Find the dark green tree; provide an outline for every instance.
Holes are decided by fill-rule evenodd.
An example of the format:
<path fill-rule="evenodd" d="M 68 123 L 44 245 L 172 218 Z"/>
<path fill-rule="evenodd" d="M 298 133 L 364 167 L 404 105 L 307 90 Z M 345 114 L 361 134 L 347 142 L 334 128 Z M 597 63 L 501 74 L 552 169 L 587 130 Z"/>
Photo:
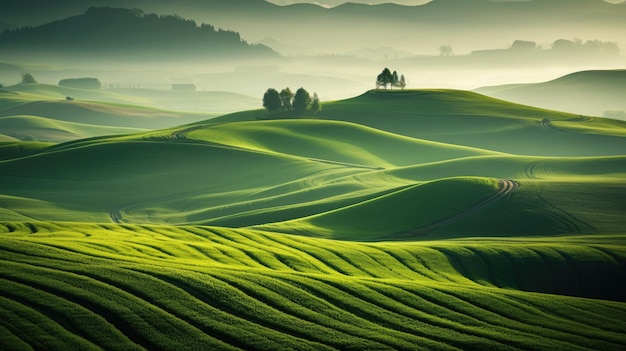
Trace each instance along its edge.
<path fill-rule="evenodd" d="M 274 112 L 280 109 L 282 105 L 282 102 L 279 94 L 278 91 L 272 88 L 269 88 L 265 93 L 263 97 L 263 106 L 270 112 Z"/>
<path fill-rule="evenodd" d="M 309 93 L 303 88 L 299 88 L 296 92 L 293 102 L 293 107 L 295 111 L 298 115 L 303 115 L 311 103 L 311 98 Z"/>
<path fill-rule="evenodd" d="M 376 86 L 378 90 L 381 86 L 387 89 L 387 86 L 391 84 L 392 83 L 393 75 L 388 68 L 386 68 L 377 76 L 376 85 Z"/>
<path fill-rule="evenodd" d="M 292 110 L 292 101 L 294 97 L 294 95 L 292 91 L 291 91 L 289 87 L 287 87 L 280 92 L 279 95 L 282 102 L 282 106 L 284 110 Z"/>
<path fill-rule="evenodd" d="M 317 94 L 318 93 L 314 93 L 311 106 L 311 111 L 313 114 L 317 114 L 322 108 L 321 103 Z"/>
<path fill-rule="evenodd" d="M 26 84 L 37 83 L 37 82 L 33 76 L 29 73 L 23 73 L 22 76 L 21 84 Z"/>
<path fill-rule="evenodd" d="M 398 87 L 399 85 L 399 79 L 397 71 L 395 71 L 392 73 L 392 77 L 391 80 L 390 85 L 393 89 L 393 87 Z"/>

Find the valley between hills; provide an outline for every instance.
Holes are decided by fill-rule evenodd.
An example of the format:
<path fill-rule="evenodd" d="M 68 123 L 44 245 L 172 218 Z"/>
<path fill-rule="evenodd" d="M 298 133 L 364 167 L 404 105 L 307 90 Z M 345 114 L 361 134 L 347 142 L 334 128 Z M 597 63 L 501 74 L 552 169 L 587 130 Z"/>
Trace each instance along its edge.
<path fill-rule="evenodd" d="M 0 91 L 0 125 L 4 125 L 0 145 L 0 342 L 2 350 L 129 349 L 190 349 L 515 350 L 622 350 L 626 345 L 626 122 L 529 107 L 466 91 L 438 89 L 372 90 L 350 99 L 325 102 L 320 112 L 297 118 L 276 117 L 259 108 L 224 114 L 200 114 L 140 106 L 136 96 L 127 96 L 128 103 L 92 100 L 64 101 L 58 87 L 35 84 Z M 156 129 L 145 128 L 145 120 L 161 125 Z"/>

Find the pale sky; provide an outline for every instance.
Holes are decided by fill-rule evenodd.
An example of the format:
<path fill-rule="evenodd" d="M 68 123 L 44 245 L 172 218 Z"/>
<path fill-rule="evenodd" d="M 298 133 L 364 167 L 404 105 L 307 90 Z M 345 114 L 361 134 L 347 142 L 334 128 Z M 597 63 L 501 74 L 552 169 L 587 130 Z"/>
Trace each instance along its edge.
<path fill-rule="evenodd" d="M 369 4 L 392 3 L 397 3 L 403 5 L 421 5 L 429 2 L 432 0 L 266 0 L 269 2 L 274 3 L 280 5 L 285 5 L 297 3 L 314 3 L 326 7 L 332 7 L 347 2 Z M 620 3 L 626 0 L 603 0 L 610 3 Z M 493 0 L 496 1 L 526 1 L 524 0 Z"/>

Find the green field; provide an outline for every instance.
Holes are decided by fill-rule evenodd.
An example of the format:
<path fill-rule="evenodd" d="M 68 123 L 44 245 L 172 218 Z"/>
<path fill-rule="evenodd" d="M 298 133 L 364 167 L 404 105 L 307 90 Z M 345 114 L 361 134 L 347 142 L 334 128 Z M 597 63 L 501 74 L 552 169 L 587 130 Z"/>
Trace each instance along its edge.
<path fill-rule="evenodd" d="M 321 113 L 296 119 L 275 117 L 262 110 L 250 110 L 165 129 L 123 133 L 102 133 L 53 144 L 34 135 L 30 142 L 0 138 L 0 330 L 0 349 L 241 349 L 568 350 L 623 350 L 626 340 L 626 122 L 538 109 L 455 90 L 409 90 L 388 92 L 372 91 L 351 99 L 324 103 Z M 46 119 L 69 108 L 104 108 L 118 118 L 163 118 L 164 111 L 107 102 L 47 101 L 20 91 L 3 105 L 8 116 L 18 112 L 25 129 L 46 128 Z M 67 120 L 51 129 L 78 131 L 98 125 Z"/>

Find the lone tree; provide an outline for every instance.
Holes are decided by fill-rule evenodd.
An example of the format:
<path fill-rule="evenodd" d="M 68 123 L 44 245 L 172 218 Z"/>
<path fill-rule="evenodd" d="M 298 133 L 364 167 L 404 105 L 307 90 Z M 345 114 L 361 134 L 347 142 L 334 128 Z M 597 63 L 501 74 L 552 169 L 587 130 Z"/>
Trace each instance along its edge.
<path fill-rule="evenodd" d="M 22 76 L 21 84 L 26 84 L 37 83 L 37 82 L 33 76 L 29 73 L 23 73 Z"/>
<path fill-rule="evenodd" d="M 440 55 L 440 56 L 447 57 L 452 56 L 454 55 L 452 47 L 448 44 L 446 45 L 442 45 L 438 48 Z"/>
<path fill-rule="evenodd" d="M 311 98 L 308 92 L 303 88 L 299 88 L 296 92 L 293 102 L 293 107 L 295 111 L 298 115 L 303 115 L 311 103 Z"/>
<path fill-rule="evenodd" d="M 398 86 L 402 89 L 404 89 L 406 86 L 406 81 L 404 75 L 402 74 L 398 83 Z"/>
<path fill-rule="evenodd" d="M 292 91 L 291 91 L 289 87 L 288 87 L 284 89 L 279 93 L 279 94 L 282 104 L 283 109 L 286 110 L 292 110 L 292 101 L 294 97 L 294 95 Z"/>
<path fill-rule="evenodd" d="M 263 99 L 263 106 L 270 112 L 274 112 L 280 109 L 282 105 L 282 102 L 279 94 L 278 91 L 272 88 L 269 88 L 265 93 Z"/>
<path fill-rule="evenodd" d="M 311 106 L 311 111 L 313 114 L 317 114 L 317 113 L 322 110 L 321 103 L 317 94 L 318 93 L 314 93 Z"/>

